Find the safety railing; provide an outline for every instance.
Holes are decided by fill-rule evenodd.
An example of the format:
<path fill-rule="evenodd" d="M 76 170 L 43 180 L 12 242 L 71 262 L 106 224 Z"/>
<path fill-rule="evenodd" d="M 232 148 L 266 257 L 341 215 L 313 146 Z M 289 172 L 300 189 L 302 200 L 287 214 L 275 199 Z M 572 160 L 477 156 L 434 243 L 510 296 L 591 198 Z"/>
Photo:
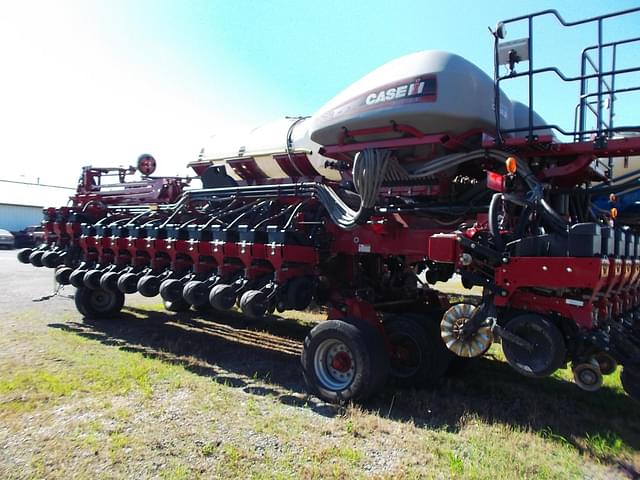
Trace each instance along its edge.
<path fill-rule="evenodd" d="M 614 125 L 615 110 L 614 105 L 618 94 L 640 92 L 640 74 L 635 84 L 619 86 L 619 79 L 623 77 L 635 79 L 631 75 L 640 73 L 640 64 L 622 68 L 618 68 L 618 51 L 623 46 L 635 44 L 640 45 L 640 37 L 630 38 L 609 42 L 603 41 L 603 24 L 610 19 L 640 13 L 639 7 L 572 22 L 565 21 L 556 10 L 546 10 L 501 21 L 493 32 L 494 38 L 494 59 L 495 101 L 497 141 L 502 143 L 504 135 L 526 132 L 527 139 L 534 141 L 541 130 L 553 130 L 576 141 L 583 141 L 589 138 L 602 143 L 617 134 L 626 131 L 640 131 L 640 125 L 635 124 L 620 126 Z M 597 42 L 583 49 L 580 62 L 580 76 L 568 76 L 555 66 L 537 67 L 534 61 L 534 20 L 544 16 L 552 16 L 564 27 L 573 27 L 589 24 L 597 24 Z M 534 110 L 534 77 L 546 73 L 553 73 L 565 83 L 579 83 L 578 103 L 575 108 L 573 131 L 554 124 L 536 125 Z M 500 86 L 503 81 L 526 77 L 528 82 L 528 120 L 526 125 L 513 128 L 502 128 L 500 113 Z M 506 25 L 526 21 L 527 37 L 513 41 L 504 42 Z M 514 66 L 525 61 L 529 62 L 527 69 L 517 73 Z M 500 75 L 500 65 L 507 65 L 508 71 L 506 75 Z M 593 128 L 588 127 L 588 116 L 596 117 Z M 611 57 L 610 65 L 605 65 L 605 53 Z M 590 83 L 595 79 L 595 89 L 591 92 Z M 635 58 L 640 63 L 640 55 Z M 603 113 L 606 107 L 609 114 Z M 640 26 L 640 14 L 637 19 Z"/>

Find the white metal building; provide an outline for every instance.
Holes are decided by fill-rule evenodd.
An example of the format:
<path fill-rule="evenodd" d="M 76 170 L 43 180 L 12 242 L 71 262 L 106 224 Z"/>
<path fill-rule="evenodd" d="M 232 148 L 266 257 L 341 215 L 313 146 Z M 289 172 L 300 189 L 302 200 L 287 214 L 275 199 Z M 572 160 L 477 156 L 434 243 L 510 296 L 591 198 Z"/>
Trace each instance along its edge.
<path fill-rule="evenodd" d="M 42 219 L 42 207 L 58 206 L 65 206 L 74 190 L 56 187 L 0 180 L 0 228 L 12 231 L 17 231 L 31 225 L 38 225 Z"/>

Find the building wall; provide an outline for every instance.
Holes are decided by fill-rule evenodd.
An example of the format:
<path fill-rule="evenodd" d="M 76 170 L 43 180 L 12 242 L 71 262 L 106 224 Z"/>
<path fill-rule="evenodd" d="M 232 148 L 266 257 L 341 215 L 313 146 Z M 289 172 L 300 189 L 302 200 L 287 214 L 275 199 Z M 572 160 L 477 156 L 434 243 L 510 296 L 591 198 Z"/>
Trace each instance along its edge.
<path fill-rule="evenodd" d="M 6 204 L 0 203 L 0 228 L 12 231 L 17 231 L 31 225 L 39 225 L 42 219 L 42 207 Z"/>

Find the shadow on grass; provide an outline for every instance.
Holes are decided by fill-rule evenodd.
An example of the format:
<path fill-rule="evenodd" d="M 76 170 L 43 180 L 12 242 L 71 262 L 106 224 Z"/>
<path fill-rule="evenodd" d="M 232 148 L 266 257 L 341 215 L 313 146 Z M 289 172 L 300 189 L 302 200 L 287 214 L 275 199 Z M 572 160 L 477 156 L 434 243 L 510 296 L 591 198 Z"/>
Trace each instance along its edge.
<path fill-rule="evenodd" d="M 116 346 L 125 351 L 138 352 L 148 357 L 179 365 L 194 373 L 211 378 L 218 383 L 242 389 L 248 393 L 276 398 L 284 404 L 309 408 L 322 415 L 332 417 L 340 412 L 340 408 L 308 396 L 303 383 L 299 363 L 302 343 L 310 328 L 290 320 L 275 316 L 254 323 L 238 312 L 196 312 L 174 313 L 145 310 L 133 307 L 127 307 L 116 317 L 109 320 L 96 320 L 84 319 L 82 323 L 76 322 L 49 324 L 50 327 L 74 333 L 110 346 Z M 263 383 L 267 383 L 277 388 L 270 388 Z"/>
<path fill-rule="evenodd" d="M 485 357 L 466 365 L 460 373 L 446 378 L 432 389 L 404 390 L 389 388 L 363 406 L 367 411 L 399 421 L 411 421 L 424 428 L 442 428 L 452 432 L 458 431 L 470 416 L 476 416 L 488 423 L 499 423 L 535 431 L 554 441 L 570 444 L 581 450 L 587 449 L 598 458 L 614 463 L 616 455 L 615 440 L 608 451 L 607 439 L 620 439 L 633 450 L 640 450 L 640 417 L 638 404 L 618 390 L 605 388 L 593 393 L 583 392 L 571 383 L 556 378 L 528 379 L 517 374 L 504 362 Z M 307 396 L 299 366 L 299 356 L 309 327 L 277 316 L 258 322 L 249 321 L 239 313 L 201 313 L 191 312 L 176 314 L 127 307 L 116 319 L 105 321 L 86 320 L 82 323 L 57 323 L 50 326 L 129 351 L 140 352 L 147 356 L 182 365 L 190 371 L 256 395 L 270 395 L 285 404 L 309 408 L 325 416 L 334 416 L 342 411 L 337 407 L 325 404 Z M 591 451 L 592 438 L 604 443 L 604 451 Z"/>

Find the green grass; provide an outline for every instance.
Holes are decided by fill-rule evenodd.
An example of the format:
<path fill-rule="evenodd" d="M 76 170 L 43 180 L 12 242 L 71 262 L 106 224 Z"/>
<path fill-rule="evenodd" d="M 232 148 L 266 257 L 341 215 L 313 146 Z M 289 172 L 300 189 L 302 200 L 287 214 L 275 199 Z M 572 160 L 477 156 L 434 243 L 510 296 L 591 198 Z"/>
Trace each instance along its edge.
<path fill-rule="evenodd" d="M 614 459 L 629 450 L 622 439 L 616 434 L 612 432 L 604 432 L 606 433 L 587 434 L 585 440 L 587 447 L 594 456 L 599 459 Z"/>
<path fill-rule="evenodd" d="M 16 365 L 11 371 L 0 374 L 0 415 L 5 411 L 29 411 L 46 404 L 53 404 L 66 397 L 72 396 L 115 395 L 125 395 L 133 391 L 148 399 L 153 394 L 153 384 L 168 382 L 180 383 L 184 368 L 147 358 L 139 353 L 128 353 L 116 351 L 111 355 L 96 352 L 94 342 L 66 333 L 53 331 L 47 340 L 49 344 L 47 355 L 49 362 L 44 370 L 41 366 L 32 366 L 28 364 Z"/>

